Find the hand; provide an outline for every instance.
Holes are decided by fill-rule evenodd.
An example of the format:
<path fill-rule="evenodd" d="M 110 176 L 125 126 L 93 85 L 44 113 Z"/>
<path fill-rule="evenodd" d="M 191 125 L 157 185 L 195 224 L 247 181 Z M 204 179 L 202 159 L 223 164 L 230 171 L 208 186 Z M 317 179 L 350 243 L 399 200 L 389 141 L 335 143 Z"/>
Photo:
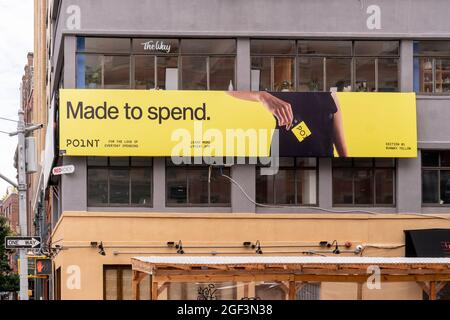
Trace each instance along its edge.
<path fill-rule="evenodd" d="M 285 126 L 287 131 L 292 127 L 293 117 L 293 113 L 292 108 L 290 104 L 274 96 L 267 92 L 259 92 L 258 99 L 267 109 L 269 111 L 274 115 L 277 120 L 280 127 Z"/>

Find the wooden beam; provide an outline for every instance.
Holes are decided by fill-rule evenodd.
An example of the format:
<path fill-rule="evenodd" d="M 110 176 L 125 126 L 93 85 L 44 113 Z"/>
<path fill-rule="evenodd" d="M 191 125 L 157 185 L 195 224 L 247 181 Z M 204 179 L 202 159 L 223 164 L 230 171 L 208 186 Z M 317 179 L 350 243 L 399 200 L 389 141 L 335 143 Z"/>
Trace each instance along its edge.
<path fill-rule="evenodd" d="M 158 300 L 159 293 L 158 286 L 158 282 L 152 281 L 152 292 L 151 299 L 154 300 Z"/>
<path fill-rule="evenodd" d="M 296 285 L 295 281 L 289 281 L 289 300 L 296 300 L 296 295 L 297 291 L 296 289 Z"/>
<path fill-rule="evenodd" d="M 144 275 L 145 277 L 146 274 L 139 271 L 133 270 L 132 277 L 132 288 L 133 296 L 135 300 L 140 300 L 140 283 L 142 280 L 142 275 Z"/>
<path fill-rule="evenodd" d="M 363 283 L 359 282 L 357 284 L 357 300 L 362 300 L 363 296 Z"/>
<path fill-rule="evenodd" d="M 290 281 L 292 274 L 285 274 L 259 273 L 255 271 L 241 274 L 227 273 L 221 273 L 219 270 L 217 274 L 190 274 L 166 275 L 154 275 L 154 281 L 161 282 L 183 282 L 187 283 L 192 282 L 242 282 L 265 281 Z M 341 274 L 337 275 L 329 274 L 325 275 L 303 274 L 294 274 L 294 281 L 299 282 L 354 282 L 366 282 L 369 275 L 357 275 Z M 411 275 L 403 274 L 401 275 L 381 275 L 380 278 L 382 282 L 395 282 L 446 281 L 450 281 L 450 275 L 433 274 L 427 275 Z"/>
<path fill-rule="evenodd" d="M 161 293 L 169 287 L 170 283 L 168 282 L 164 282 L 158 289 L 158 296 L 162 294 Z"/>
<path fill-rule="evenodd" d="M 432 300 L 436 300 L 437 296 L 436 286 L 436 282 L 434 281 L 430 281 L 429 288 L 430 288 L 430 292 L 429 299 Z"/>

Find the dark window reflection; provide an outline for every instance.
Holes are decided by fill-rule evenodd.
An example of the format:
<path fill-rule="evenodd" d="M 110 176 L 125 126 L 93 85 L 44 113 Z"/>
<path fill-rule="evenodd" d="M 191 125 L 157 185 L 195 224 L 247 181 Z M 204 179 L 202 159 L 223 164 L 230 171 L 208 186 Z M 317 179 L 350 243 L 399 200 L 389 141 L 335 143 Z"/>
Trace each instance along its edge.
<path fill-rule="evenodd" d="M 395 163 L 393 159 L 371 158 L 356 158 L 352 159 L 333 159 L 333 202 L 335 205 L 364 206 L 391 206 L 395 204 Z"/>

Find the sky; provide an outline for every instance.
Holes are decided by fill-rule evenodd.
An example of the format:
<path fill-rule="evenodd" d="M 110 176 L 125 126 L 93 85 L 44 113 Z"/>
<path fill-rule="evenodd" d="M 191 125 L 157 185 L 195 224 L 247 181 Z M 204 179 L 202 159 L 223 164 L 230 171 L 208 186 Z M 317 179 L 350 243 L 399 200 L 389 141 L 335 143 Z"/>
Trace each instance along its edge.
<path fill-rule="evenodd" d="M 0 117 L 18 120 L 19 96 L 19 92 L 20 82 L 24 71 L 24 67 L 27 61 L 27 53 L 33 51 L 33 0 L 0 0 Z M 16 137 L 12 138 L 5 134 L 0 133 L 0 172 L 16 182 L 16 171 L 13 165 L 13 159 L 17 141 Z M 4 131 L 11 132 L 16 130 L 16 123 L 0 120 L 0 131 Z M 0 179 L 0 198 L 5 194 L 9 184 Z"/>

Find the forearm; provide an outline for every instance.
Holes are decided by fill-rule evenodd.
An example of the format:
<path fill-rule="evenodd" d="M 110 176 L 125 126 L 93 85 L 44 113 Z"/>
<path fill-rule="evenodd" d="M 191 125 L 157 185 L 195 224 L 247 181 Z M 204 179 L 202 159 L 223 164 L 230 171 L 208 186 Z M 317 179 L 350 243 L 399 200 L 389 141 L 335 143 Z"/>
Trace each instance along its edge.
<path fill-rule="evenodd" d="M 260 92 L 242 91 L 227 91 L 228 94 L 236 98 L 249 101 L 253 101 L 257 102 L 260 101 L 260 97 L 261 93 Z"/>

